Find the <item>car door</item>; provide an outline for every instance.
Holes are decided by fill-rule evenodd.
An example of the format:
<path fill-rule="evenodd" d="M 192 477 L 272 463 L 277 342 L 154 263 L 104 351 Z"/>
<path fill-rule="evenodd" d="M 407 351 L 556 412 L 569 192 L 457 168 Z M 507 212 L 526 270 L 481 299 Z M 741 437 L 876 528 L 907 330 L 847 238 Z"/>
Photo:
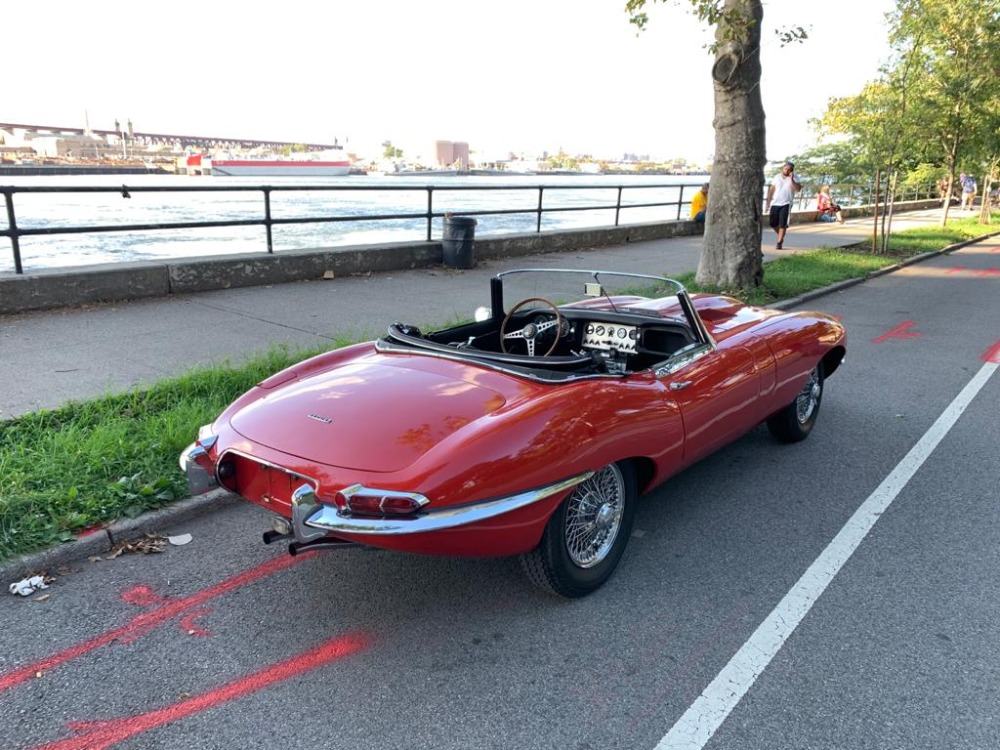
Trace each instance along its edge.
<path fill-rule="evenodd" d="M 730 338 L 713 347 L 707 345 L 668 362 L 658 373 L 680 409 L 685 435 L 684 464 L 689 465 L 742 435 L 761 421 L 761 389 L 768 391 L 773 388 L 773 365 L 770 361 L 766 345 L 748 334 Z"/>

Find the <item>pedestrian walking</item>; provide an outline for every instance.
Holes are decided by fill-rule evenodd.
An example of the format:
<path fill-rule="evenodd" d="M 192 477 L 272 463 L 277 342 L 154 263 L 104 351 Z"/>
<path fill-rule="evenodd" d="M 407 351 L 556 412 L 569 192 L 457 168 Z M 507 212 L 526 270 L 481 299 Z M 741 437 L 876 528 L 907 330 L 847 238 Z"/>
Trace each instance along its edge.
<path fill-rule="evenodd" d="M 777 233 L 776 249 L 782 249 L 784 240 L 789 222 L 791 207 L 796 192 L 800 191 L 802 186 L 796 179 L 794 175 L 794 164 L 790 161 L 786 161 L 781 170 L 772 181 L 768 189 L 765 210 L 769 212 L 769 224 Z"/>
<path fill-rule="evenodd" d="M 977 190 L 977 184 L 975 178 L 971 175 L 967 175 L 963 172 L 960 176 L 960 182 L 962 191 L 961 208 L 972 211 Z"/>

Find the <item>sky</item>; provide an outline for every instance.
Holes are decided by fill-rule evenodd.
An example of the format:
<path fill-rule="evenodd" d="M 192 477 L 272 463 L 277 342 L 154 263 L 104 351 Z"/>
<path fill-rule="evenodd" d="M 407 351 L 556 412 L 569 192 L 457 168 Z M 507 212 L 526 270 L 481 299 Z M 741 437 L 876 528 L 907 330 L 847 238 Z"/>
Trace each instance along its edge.
<path fill-rule="evenodd" d="M 429 150 L 433 140 L 467 141 L 475 156 L 506 156 L 507 152 L 591 154 L 596 158 L 620 158 L 625 153 L 708 162 L 714 150 L 710 33 L 689 11 L 689 1 L 648 4 L 649 28 L 639 34 L 624 13 L 625 0 L 507 0 L 485 3 L 463 0 L 361 0 L 320 3 L 310 0 L 252 3 L 211 0 L 173 0 L 169 3 L 92 4 L 71 0 L 49 0 L 45 3 L 5 2 L 0 9 L 4 64 L 0 71 L 0 122 L 113 129 L 115 119 L 132 122 L 135 131 L 318 143 L 340 142 L 364 158 L 378 158 L 385 140 L 411 154 Z M 834 6 L 802 0 L 764 1 L 761 90 L 766 114 L 768 160 L 778 161 L 809 146 L 817 138 L 808 121 L 822 114 L 829 98 L 857 94 L 866 82 L 875 78 L 888 53 L 884 15 L 894 7 L 892 0 L 841 0 Z M 803 26 L 810 36 L 804 44 L 780 48 L 773 29 L 788 25 Z"/>

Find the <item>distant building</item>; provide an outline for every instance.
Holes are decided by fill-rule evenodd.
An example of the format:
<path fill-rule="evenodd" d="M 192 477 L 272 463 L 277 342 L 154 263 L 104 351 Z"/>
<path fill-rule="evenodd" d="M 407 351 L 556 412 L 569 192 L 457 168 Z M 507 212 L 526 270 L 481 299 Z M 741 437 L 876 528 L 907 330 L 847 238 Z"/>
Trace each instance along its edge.
<path fill-rule="evenodd" d="M 434 156 L 437 167 L 454 167 L 462 171 L 468 171 L 470 167 L 469 146 L 467 142 L 456 142 L 440 140 L 434 142 Z"/>
<path fill-rule="evenodd" d="M 39 156 L 48 157 L 79 158 L 103 158 L 113 153 L 112 147 L 103 139 L 92 136 L 70 136 L 64 135 L 54 136 L 47 135 L 30 138 L 30 145 Z"/>

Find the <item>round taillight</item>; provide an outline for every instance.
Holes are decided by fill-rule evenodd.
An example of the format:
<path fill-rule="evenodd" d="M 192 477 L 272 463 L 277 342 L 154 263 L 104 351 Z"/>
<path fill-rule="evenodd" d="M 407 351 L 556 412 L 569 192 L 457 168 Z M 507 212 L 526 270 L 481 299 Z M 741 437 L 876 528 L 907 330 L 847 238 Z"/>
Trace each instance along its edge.
<path fill-rule="evenodd" d="M 333 498 L 333 502 L 336 507 L 341 511 L 349 509 L 349 501 L 342 492 L 337 492 Z"/>

